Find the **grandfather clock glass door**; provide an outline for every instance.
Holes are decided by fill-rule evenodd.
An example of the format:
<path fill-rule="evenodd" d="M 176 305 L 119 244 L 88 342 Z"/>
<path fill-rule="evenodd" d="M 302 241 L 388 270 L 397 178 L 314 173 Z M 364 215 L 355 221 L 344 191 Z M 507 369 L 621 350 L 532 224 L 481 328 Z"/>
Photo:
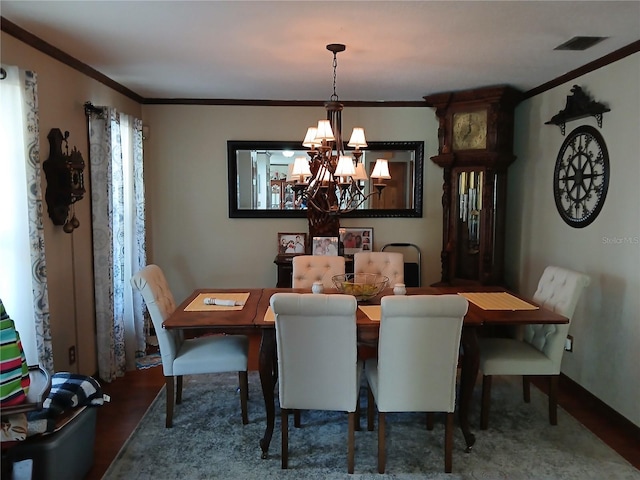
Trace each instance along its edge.
<path fill-rule="evenodd" d="M 492 284 L 501 284 L 503 271 L 504 231 L 506 183 L 506 172 L 497 172 L 490 169 L 481 169 L 458 168 L 453 170 L 452 189 L 453 193 L 450 238 L 446 241 L 449 246 L 448 273 L 448 281 L 455 284 L 473 283 Z"/>
<path fill-rule="evenodd" d="M 456 172 L 457 184 L 457 208 L 455 225 L 456 231 L 455 238 L 457 239 L 454 254 L 457 260 L 451 266 L 456 269 L 454 273 L 455 277 L 467 280 L 478 280 L 480 276 L 481 243 L 480 239 L 481 221 L 483 213 L 482 190 L 484 171 L 476 170 L 468 171 L 464 170 Z"/>

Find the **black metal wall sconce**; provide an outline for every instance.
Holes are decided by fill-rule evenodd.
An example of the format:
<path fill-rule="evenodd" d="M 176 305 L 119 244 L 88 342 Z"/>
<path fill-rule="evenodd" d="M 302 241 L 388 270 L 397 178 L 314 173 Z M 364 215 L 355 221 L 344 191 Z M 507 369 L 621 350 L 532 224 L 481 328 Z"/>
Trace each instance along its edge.
<path fill-rule="evenodd" d="M 63 225 L 63 232 L 72 233 L 80 224 L 75 215 L 74 203 L 82 199 L 85 192 L 83 172 L 85 163 L 80 153 L 74 146 L 70 154 L 68 143 L 69 132 L 65 130 L 64 137 L 60 129 L 54 128 L 49 132 L 48 137 L 50 148 L 49 158 L 43 162 L 43 167 L 47 181 L 47 187 L 45 196 L 49 215 L 55 225 Z M 62 150 L 63 140 L 65 144 L 65 154 Z"/>

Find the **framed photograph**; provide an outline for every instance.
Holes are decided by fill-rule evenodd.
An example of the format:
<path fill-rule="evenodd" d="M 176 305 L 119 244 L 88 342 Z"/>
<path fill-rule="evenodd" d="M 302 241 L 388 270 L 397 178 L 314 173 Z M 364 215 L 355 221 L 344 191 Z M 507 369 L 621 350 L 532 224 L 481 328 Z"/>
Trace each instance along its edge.
<path fill-rule="evenodd" d="M 306 253 L 306 233 L 278 233 L 278 251 L 277 249 L 278 255 L 289 256 L 300 255 Z"/>
<path fill-rule="evenodd" d="M 331 256 L 337 256 L 339 247 L 339 237 L 313 237 L 312 246 L 312 255 Z"/>
<path fill-rule="evenodd" d="M 346 256 L 352 256 L 356 253 L 364 251 L 373 251 L 373 228 L 351 227 L 349 228 L 340 228 L 339 232 L 340 234 L 340 243 L 342 247 L 343 254 Z"/>

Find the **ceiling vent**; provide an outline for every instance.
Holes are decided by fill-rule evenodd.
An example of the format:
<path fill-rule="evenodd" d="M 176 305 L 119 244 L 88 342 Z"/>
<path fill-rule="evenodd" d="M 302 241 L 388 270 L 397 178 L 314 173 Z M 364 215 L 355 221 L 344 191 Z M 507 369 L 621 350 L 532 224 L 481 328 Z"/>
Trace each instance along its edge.
<path fill-rule="evenodd" d="M 572 38 L 568 41 L 554 48 L 554 50 L 563 50 L 582 51 L 587 49 L 608 38 L 608 37 L 577 36 Z"/>

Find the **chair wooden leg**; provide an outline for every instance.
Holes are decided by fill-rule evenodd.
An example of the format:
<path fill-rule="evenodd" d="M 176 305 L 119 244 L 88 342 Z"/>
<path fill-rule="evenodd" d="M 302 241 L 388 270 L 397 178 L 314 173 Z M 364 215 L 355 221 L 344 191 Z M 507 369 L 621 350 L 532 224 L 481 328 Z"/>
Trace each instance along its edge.
<path fill-rule="evenodd" d="M 182 400 L 182 398 L 183 376 L 181 375 L 176 377 L 177 382 L 176 389 L 176 404 L 181 404 Z"/>
<path fill-rule="evenodd" d="M 241 409 L 242 421 L 243 425 L 248 424 L 248 413 L 247 409 L 248 393 L 248 375 L 247 371 L 240 371 L 239 374 L 240 398 L 241 404 Z"/>
<path fill-rule="evenodd" d="M 288 409 L 281 409 L 281 435 L 282 439 L 281 450 L 281 469 L 288 469 Z"/>
<path fill-rule="evenodd" d="M 385 412 L 379 412 L 378 415 L 378 470 L 380 474 L 385 473 L 386 459 L 385 434 Z"/>
<path fill-rule="evenodd" d="M 296 428 L 300 428 L 301 426 L 301 410 L 297 409 L 296 409 L 292 412 L 294 412 L 294 427 Z"/>
<path fill-rule="evenodd" d="M 172 427 L 172 422 L 174 403 L 174 397 L 175 393 L 174 388 L 174 376 L 165 376 L 166 392 L 166 421 L 165 425 L 167 429 Z"/>
<path fill-rule="evenodd" d="M 525 403 L 530 403 L 530 377 L 526 375 L 522 375 L 523 393 L 523 399 Z"/>
<path fill-rule="evenodd" d="M 434 426 L 434 417 L 435 417 L 433 412 L 427 412 L 426 415 L 426 426 L 427 430 L 433 430 Z"/>
<path fill-rule="evenodd" d="M 444 457 L 445 473 L 452 473 L 452 460 L 453 438 L 453 425 L 454 415 L 451 411 L 446 414 L 445 431 L 445 446 Z"/>
<path fill-rule="evenodd" d="M 349 412 L 348 415 L 348 474 L 354 474 L 355 452 L 355 432 L 356 414 L 353 412 Z"/>
<path fill-rule="evenodd" d="M 558 385 L 559 375 L 550 375 L 549 378 L 549 420 L 551 425 L 557 425 L 557 412 L 558 390 Z"/>
<path fill-rule="evenodd" d="M 360 395 L 358 394 L 355 413 L 355 426 L 354 424 L 355 431 L 361 431 L 360 417 L 361 413 L 360 399 Z"/>
<path fill-rule="evenodd" d="M 482 387 L 481 410 L 480 428 L 485 431 L 488 427 L 489 408 L 490 402 L 491 387 L 492 377 L 484 374 L 483 379 Z"/>
<path fill-rule="evenodd" d="M 372 392 L 370 386 L 366 389 L 368 390 L 367 397 L 367 427 L 368 431 L 374 431 L 374 406 L 375 400 Z"/>

